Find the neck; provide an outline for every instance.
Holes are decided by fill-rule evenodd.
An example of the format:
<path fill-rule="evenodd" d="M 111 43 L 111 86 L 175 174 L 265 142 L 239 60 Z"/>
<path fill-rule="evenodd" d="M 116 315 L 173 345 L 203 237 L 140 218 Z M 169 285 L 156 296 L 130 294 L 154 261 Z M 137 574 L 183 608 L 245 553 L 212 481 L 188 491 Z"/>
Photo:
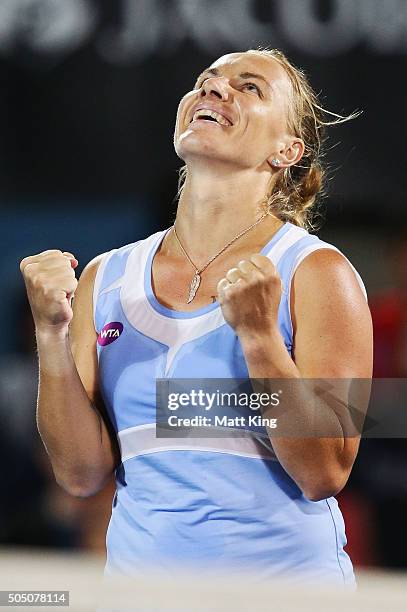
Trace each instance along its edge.
<path fill-rule="evenodd" d="M 258 172 L 243 170 L 232 171 L 228 169 L 215 171 L 211 168 L 199 168 L 199 172 L 193 168 L 188 168 L 188 174 L 179 203 L 176 218 L 177 233 L 181 237 L 185 249 L 193 253 L 198 260 L 202 260 L 212 255 L 236 235 L 257 221 L 267 210 L 264 204 L 265 200 L 265 194 L 269 192 L 271 185 L 270 174 L 266 172 Z M 264 225 L 268 226 L 270 232 L 272 227 L 276 229 L 280 222 L 271 214 L 263 220 L 256 228 Z"/>

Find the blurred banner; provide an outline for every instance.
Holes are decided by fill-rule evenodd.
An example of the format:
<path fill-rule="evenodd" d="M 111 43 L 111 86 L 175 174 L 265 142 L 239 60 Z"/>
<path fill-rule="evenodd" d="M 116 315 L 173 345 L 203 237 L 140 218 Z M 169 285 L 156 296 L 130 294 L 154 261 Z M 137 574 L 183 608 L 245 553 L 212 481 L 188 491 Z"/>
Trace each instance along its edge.
<path fill-rule="evenodd" d="M 322 103 L 331 111 L 347 114 L 356 109 L 365 111 L 360 118 L 331 131 L 327 160 L 335 179 L 329 195 L 338 201 L 353 199 L 353 210 L 397 211 L 407 187 L 404 146 L 406 93 L 405 77 L 407 65 L 407 2 L 401 0 L 197 0 L 69 0 L 0 0 L 0 81 L 4 92 L 0 104 L 0 194 L 16 197 L 62 193 L 69 196 L 108 197 L 148 192 L 168 206 L 176 189 L 176 169 L 179 165 L 171 142 L 178 100 L 194 86 L 196 76 L 219 56 L 227 52 L 265 45 L 282 48 L 294 62 L 306 69 L 316 90 L 322 92 Z M 343 214 L 352 214 L 348 207 Z"/>
<path fill-rule="evenodd" d="M 341 55 L 362 44 L 374 54 L 407 53 L 407 7 L 404 0 L 303 0 L 121 0 L 114 3 L 94 0 L 1 0 L 0 7 L 1 49 L 3 53 L 12 53 L 18 45 L 23 45 L 39 54 L 60 54 L 65 56 L 90 43 L 98 55 L 107 61 L 120 62 L 130 61 L 140 63 L 155 53 L 166 56 L 176 53 L 182 43 L 189 39 L 201 51 L 216 53 L 225 45 L 248 46 L 255 39 L 267 44 L 272 40 L 275 46 L 293 46 L 304 52 L 323 57 Z"/>

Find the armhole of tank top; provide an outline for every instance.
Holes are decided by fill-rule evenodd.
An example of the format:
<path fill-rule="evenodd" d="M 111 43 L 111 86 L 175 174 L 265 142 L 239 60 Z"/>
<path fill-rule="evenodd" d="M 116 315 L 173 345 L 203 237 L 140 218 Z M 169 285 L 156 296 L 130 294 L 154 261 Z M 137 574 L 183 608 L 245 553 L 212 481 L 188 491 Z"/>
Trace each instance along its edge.
<path fill-rule="evenodd" d="M 314 244 L 307 247 L 297 255 L 291 270 L 287 291 L 287 305 L 289 316 L 291 338 L 293 343 L 293 328 L 291 308 L 291 292 L 294 275 L 299 266 L 306 258 L 310 254 L 318 250 L 327 249 L 336 251 L 347 261 L 354 273 L 357 281 L 366 300 L 367 300 L 367 294 L 365 286 L 361 277 L 354 266 L 338 248 L 327 243 L 322 243 L 318 244 Z"/>
<path fill-rule="evenodd" d="M 94 326 L 96 333 L 99 333 L 96 322 L 96 315 L 97 303 L 102 283 L 105 270 L 108 262 L 117 249 L 110 250 L 112 251 L 104 253 L 98 267 L 95 277 L 93 291 L 93 320 Z"/>

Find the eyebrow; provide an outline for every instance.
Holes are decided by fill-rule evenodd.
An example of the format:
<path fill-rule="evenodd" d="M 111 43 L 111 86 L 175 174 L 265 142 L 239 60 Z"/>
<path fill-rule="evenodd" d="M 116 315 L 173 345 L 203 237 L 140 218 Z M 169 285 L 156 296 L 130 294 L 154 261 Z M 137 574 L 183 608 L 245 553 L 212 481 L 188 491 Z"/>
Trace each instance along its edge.
<path fill-rule="evenodd" d="M 272 85 L 268 82 L 266 78 L 262 75 L 249 72 L 244 72 L 239 75 L 240 78 L 245 79 L 251 78 L 253 79 L 257 79 L 262 81 L 271 89 L 272 89 Z M 220 74 L 219 70 L 216 68 L 211 68 L 204 70 L 198 78 L 197 81 L 203 76 L 206 74 L 211 74 L 214 76 L 219 76 Z"/>

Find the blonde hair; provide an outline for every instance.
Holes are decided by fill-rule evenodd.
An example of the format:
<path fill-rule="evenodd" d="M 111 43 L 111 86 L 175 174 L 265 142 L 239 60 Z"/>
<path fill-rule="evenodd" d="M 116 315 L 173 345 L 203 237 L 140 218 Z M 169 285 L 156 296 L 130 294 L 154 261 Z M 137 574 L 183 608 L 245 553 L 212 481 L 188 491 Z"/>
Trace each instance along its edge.
<path fill-rule="evenodd" d="M 323 156 L 323 145 L 326 138 L 326 127 L 343 123 L 353 119 L 360 115 L 360 111 L 354 112 L 347 116 L 343 116 L 324 109 L 319 103 L 318 96 L 312 88 L 304 71 L 298 68 L 291 63 L 282 51 L 275 49 L 258 48 L 245 51 L 249 54 L 255 54 L 274 59 L 284 68 L 290 80 L 293 94 L 287 117 L 288 127 L 293 134 L 303 140 L 305 148 L 304 153 L 300 161 L 295 165 L 279 170 L 272 192 L 266 195 L 265 202 L 269 211 L 284 221 L 289 221 L 298 226 L 308 229 L 315 229 L 316 206 L 317 197 L 322 195 L 326 176 L 321 160 Z M 187 165 L 180 168 L 178 198 L 181 194 L 187 175 Z M 328 116 L 334 119 L 327 120 Z"/>

